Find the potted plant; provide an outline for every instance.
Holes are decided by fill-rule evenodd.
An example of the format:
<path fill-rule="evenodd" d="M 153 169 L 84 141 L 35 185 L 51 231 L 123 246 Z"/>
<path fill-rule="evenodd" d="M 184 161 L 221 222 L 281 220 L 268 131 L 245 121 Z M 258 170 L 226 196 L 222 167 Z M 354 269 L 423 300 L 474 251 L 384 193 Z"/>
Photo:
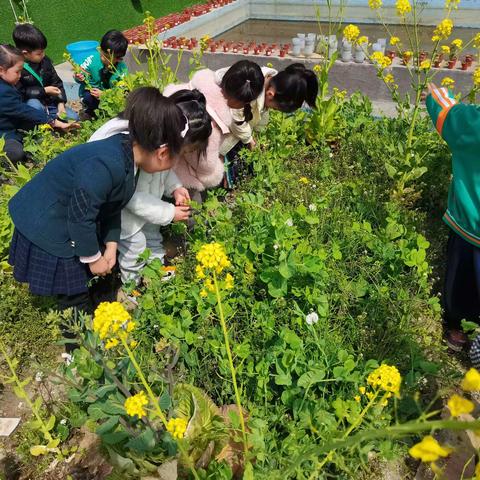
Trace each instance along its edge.
<path fill-rule="evenodd" d="M 404 51 L 402 57 L 402 61 L 403 65 L 407 65 L 411 59 L 413 55 L 413 52 L 409 51 Z"/>
<path fill-rule="evenodd" d="M 433 58 L 433 64 L 434 68 L 440 68 L 443 59 L 443 55 L 441 54 L 436 54 Z"/>

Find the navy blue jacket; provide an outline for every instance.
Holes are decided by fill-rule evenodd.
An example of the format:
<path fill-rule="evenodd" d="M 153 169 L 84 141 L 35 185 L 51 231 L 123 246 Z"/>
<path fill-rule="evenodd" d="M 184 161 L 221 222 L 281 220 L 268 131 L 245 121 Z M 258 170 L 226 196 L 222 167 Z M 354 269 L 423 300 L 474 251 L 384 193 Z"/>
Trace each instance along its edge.
<path fill-rule="evenodd" d="M 128 135 L 118 134 L 103 140 L 80 145 L 72 148 L 52 160 L 9 201 L 9 209 L 15 228 L 34 244 L 54 256 L 66 258 L 76 256 L 93 256 L 100 250 L 99 238 L 104 243 L 108 241 L 120 241 L 121 211 L 133 195 L 135 188 L 135 179 L 132 147 Z"/>
<path fill-rule="evenodd" d="M 38 125 L 49 123 L 47 113 L 33 108 L 22 102 L 22 98 L 20 93 L 15 87 L 0 79 L 0 137 L 5 137 L 5 139 L 15 139 L 21 141 L 22 135 L 16 130 L 29 130 Z"/>
<path fill-rule="evenodd" d="M 30 68 L 32 68 L 42 80 L 42 84 L 34 75 L 24 68 L 21 73 L 21 77 L 16 87 L 21 94 L 24 101 L 32 99 L 37 99 L 45 105 L 50 105 L 55 106 L 60 102 L 64 103 L 67 101 L 63 83 L 61 79 L 58 75 L 52 62 L 49 57 L 45 56 L 39 63 L 29 63 Z M 61 93 L 60 96 L 50 96 L 46 94 L 43 87 L 52 86 L 59 88 Z"/>

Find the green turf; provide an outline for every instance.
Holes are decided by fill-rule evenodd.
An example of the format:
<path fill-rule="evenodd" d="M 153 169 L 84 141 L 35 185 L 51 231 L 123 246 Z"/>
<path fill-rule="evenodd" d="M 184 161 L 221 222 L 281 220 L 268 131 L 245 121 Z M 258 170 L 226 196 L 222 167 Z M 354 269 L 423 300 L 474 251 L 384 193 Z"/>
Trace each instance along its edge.
<path fill-rule="evenodd" d="M 55 63 L 61 62 L 63 53 L 67 44 L 75 41 L 92 39 L 99 40 L 104 33 L 111 29 L 123 30 L 141 23 L 143 19 L 143 11 L 150 11 L 156 18 L 174 11 L 181 11 L 184 7 L 200 2 L 193 0 L 29 0 L 28 5 L 29 13 L 36 26 L 42 30 L 47 37 L 49 43 L 47 53 Z M 14 26 L 14 19 L 9 0 L 0 0 L 0 43 L 11 43 L 11 32 Z M 13 0 L 14 5 L 19 3 Z"/>

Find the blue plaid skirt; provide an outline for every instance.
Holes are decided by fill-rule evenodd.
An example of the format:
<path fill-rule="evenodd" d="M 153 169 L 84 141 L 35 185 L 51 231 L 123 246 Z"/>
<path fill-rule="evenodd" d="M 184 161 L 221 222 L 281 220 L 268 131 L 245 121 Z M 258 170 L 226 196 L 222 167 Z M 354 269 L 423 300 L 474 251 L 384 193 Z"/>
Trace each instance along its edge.
<path fill-rule="evenodd" d="M 59 294 L 68 295 L 74 295 L 88 291 L 87 283 L 90 277 L 88 266 L 81 263 L 78 257 L 64 258 L 53 256 L 35 245 L 15 229 L 11 242 L 8 262 L 13 268 L 14 277 L 18 282 L 28 283 L 31 294 L 50 296 Z"/>

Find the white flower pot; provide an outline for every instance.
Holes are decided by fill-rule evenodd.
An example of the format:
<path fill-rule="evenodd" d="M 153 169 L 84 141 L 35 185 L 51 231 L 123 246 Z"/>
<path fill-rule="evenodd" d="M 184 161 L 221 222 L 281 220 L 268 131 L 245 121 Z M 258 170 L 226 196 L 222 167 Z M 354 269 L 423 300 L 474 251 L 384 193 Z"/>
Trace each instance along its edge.
<path fill-rule="evenodd" d="M 352 55 L 351 51 L 342 51 L 341 54 L 341 60 L 344 62 L 351 62 L 352 60 Z"/>
<path fill-rule="evenodd" d="M 365 60 L 365 53 L 362 51 L 355 51 L 354 55 L 354 59 L 355 63 L 363 63 Z"/>

